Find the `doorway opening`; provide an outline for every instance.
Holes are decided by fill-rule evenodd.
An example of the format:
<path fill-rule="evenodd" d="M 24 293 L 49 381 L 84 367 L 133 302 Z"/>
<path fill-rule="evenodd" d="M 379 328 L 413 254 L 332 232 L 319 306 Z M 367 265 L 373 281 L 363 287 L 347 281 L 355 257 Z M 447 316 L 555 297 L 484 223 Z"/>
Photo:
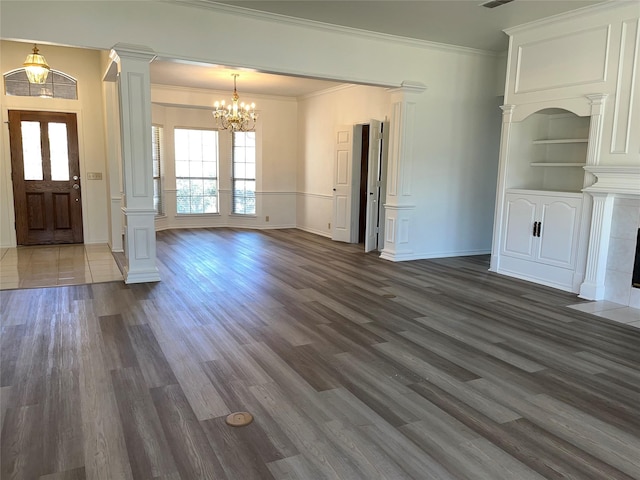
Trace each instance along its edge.
<path fill-rule="evenodd" d="M 354 242 L 363 244 L 364 252 L 382 250 L 383 244 L 380 221 L 384 192 L 384 176 L 386 161 L 386 146 L 384 140 L 384 123 L 372 119 L 369 124 L 357 124 L 355 128 L 358 138 L 355 143 L 356 151 L 353 159 L 360 159 L 354 170 L 355 174 L 358 178 L 354 180 L 354 187 L 358 189 L 354 197 L 357 207 L 353 210 L 357 215 L 357 229 L 354 236 Z M 358 156 L 357 148 L 361 149 Z"/>
<path fill-rule="evenodd" d="M 331 239 L 351 243 L 364 243 L 364 252 L 383 250 L 384 228 L 383 213 L 381 209 L 385 202 L 386 166 L 388 153 L 386 136 L 389 128 L 383 128 L 383 122 L 372 119 L 368 124 L 346 125 L 337 128 L 335 138 L 333 205 L 333 226 Z"/>
<path fill-rule="evenodd" d="M 364 244 L 366 232 L 366 204 L 368 195 L 367 184 L 369 161 L 368 163 L 369 141 L 369 135 L 370 125 L 362 125 L 361 143 L 360 168 L 359 197 L 360 201 L 359 212 L 358 243 Z"/>

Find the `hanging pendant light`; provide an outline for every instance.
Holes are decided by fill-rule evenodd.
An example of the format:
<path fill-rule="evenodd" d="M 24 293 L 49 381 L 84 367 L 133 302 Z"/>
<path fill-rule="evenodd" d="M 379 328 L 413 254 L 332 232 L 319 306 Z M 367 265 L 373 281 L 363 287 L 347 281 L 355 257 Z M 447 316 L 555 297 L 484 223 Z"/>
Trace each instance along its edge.
<path fill-rule="evenodd" d="M 241 131 L 253 131 L 258 115 L 255 111 L 255 103 L 247 104 L 243 102 L 239 104 L 239 96 L 236 87 L 236 80 L 239 74 L 231 74 L 234 78 L 234 89 L 231 104 L 226 105 L 224 100 L 215 102 L 214 107 L 213 115 L 217 122 L 219 128 L 223 130 L 231 130 L 232 132 Z"/>
<path fill-rule="evenodd" d="M 23 64 L 27 76 L 30 83 L 35 84 L 44 84 L 50 71 L 50 68 L 43 56 L 39 54 L 39 51 L 35 43 L 34 45 L 32 53 L 27 56 L 25 61 Z"/>

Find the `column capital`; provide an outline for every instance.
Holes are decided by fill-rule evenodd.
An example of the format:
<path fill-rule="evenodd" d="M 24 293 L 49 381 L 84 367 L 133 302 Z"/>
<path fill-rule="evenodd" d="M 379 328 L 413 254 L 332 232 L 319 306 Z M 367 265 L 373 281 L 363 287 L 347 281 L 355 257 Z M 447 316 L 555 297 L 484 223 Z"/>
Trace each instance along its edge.
<path fill-rule="evenodd" d="M 406 80 L 402 82 L 400 87 L 392 88 L 388 89 L 389 93 L 394 96 L 399 94 L 403 96 L 403 95 L 408 94 L 420 94 L 427 90 L 427 86 L 421 82 Z"/>
<path fill-rule="evenodd" d="M 517 105 L 509 104 L 505 104 L 498 107 L 503 111 L 502 115 L 503 123 L 511 123 L 516 106 Z"/>
<path fill-rule="evenodd" d="M 110 54 L 111 59 L 118 62 L 121 58 L 125 58 L 150 62 L 158 55 L 149 47 L 141 45 L 118 43 L 112 47 Z"/>

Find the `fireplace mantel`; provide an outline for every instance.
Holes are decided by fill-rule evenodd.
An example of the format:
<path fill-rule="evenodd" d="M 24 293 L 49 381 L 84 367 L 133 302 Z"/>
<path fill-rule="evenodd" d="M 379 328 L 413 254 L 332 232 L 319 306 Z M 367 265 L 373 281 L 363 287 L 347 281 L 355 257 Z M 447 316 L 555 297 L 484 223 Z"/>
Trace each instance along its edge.
<path fill-rule="evenodd" d="M 593 174 L 597 179 L 594 184 L 582 190 L 589 193 L 620 194 L 625 195 L 635 195 L 640 196 L 640 166 L 620 166 L 588 165 L 583 168 L 588 172 Z"/>

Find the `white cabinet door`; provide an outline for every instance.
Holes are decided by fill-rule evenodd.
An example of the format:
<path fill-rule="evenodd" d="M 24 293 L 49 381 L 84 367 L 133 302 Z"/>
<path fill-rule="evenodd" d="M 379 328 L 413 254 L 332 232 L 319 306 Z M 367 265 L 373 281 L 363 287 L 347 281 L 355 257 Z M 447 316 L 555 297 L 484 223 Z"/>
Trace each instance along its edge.
<path fill-rule="evenodd" d="M 535 249 L 534 249 L 536 237 L 533 236 L 533 228 L 536 217 L 537 203 L 528 197 L 517 194 L 506 194 L 506 209 L 504 219 L 504 238 L 502 250 L 502 254 L 525 259 L 533 259 Z"/>
<path fill-rule="evenodd" d="M 571 269 L 575 267 L 579 225 L 582 201 L 582 197 L 569 194 L 565 196 L 518 192 L 507 194 L 505 200 L 505 210 L 503 230 L 504 234 L 501 254 L 516 258 L 563 268 Z"/>
<path fill-rule="evenodd" d="M 551 265 L 567 268 L 573 268 L 575 264 L 578 230 L 581 206 L 582 200 L 578 198 L 539 197 L 538 202 L 538 213 L 537 217 L 541 223 L 540 228 L 540 234 L 536 256 L 539 261 Z"/>

